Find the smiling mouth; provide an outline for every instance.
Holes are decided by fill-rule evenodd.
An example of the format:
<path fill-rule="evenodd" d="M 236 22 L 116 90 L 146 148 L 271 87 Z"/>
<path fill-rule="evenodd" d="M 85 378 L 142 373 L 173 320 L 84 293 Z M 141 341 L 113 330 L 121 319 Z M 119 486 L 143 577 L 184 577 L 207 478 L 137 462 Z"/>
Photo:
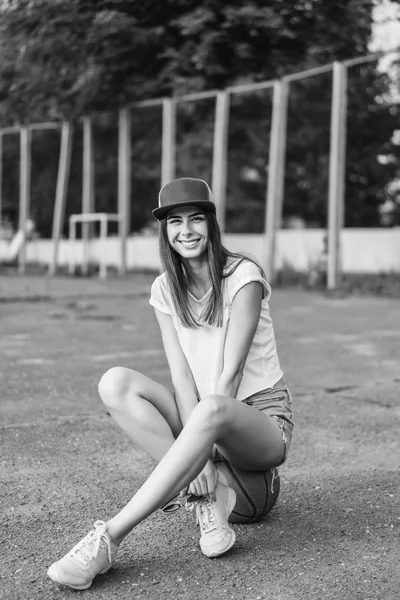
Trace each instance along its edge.
<path fill-rule="evenodd" d="M 186 241 L 182 240 L 178 240 L 181 244 L 188 248 L 194 247 L 200 240 L 200 238 L 199 238 L 195 240 Z"/>

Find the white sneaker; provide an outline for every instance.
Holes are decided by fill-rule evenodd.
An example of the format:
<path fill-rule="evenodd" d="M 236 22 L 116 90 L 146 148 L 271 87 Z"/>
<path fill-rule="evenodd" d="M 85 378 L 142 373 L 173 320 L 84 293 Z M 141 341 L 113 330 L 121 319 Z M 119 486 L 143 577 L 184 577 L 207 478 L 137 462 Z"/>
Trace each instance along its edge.
<path fill-rule="evenodd" d="M 106 573 L 111 567 L 112 562 L 115 558 L 118 548 L 112 541 L 108 533 L 106 524 L 102 521 L 96 521 L 94 525 L 94 529 L 84 538 L 67 554 L 61 559 L 50 566 L 46 574 L 55 582 L 78 590 L 83 590 L 90 587 L 96 575 Z"/>
<path fill-rule="evenodd" d="M 235 542 L 235 533 L 228 523 L 228 518 L 234 507 L 236 502 L 236 492 L 219 481 L 216 488 L 216 501 L 212 501 L 208 496 L 196 503 L 196 510 L 197 522 L 200 526 L 201 533 L 200 544 L 201 549 L 204 555 L 210 558 L 218 557 L 226 552 L 232 547 Z"/>

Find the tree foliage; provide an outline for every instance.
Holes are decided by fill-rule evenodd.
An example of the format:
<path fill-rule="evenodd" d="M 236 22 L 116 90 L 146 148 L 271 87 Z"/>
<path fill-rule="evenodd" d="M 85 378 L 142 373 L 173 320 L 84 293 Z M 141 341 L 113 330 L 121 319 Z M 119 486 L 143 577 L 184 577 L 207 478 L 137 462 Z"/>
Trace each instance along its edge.
<path fill-rule="evenodd" d="M 0 124 L 69 119 L 77 123 L 78 133 L 80 115 L 97 113 L 98 133 L 96 140 L 97 202 L 107 211 L 115 202 L 116 151 L 108 134 L 100 134 L 104 113 L 116 115 L 117 108 L 144 99 L 173 95 L 277 78 L 284 74 L 367 53 L 371 33 L 373 0 L 298 0 L 290 3 L 283 0 L 203 0 L 79 0 L 13 0 L 0 7 Z M 398 172 L 399 149 L 391 141 L 398 122 L 398 106 L 387 97 L 388 81 L 373 64 L 350 69 L 346 196 L 346 225 L 367 227 L 379 223 L 379 208 L 387 198 L 387 187 Z M 330 74 L 291 84 L 289 113 L 284 217 L 298 216 L 315 225 L 325 225 L 328 169 L 331 90 Z M 263 226 L 271 107 L 271 92 L 234 96 L 232 103 L 229 144 L 228 226 L 229 230 L 261 231 Z M 159 109 L 133 109 L 133 230 L 142 227 L 151 216 L 159 185 L 161 118 Z M 177 172 L 210 178 L 214 105 L 209 101 L 179 105 Z M 40 169 L 33 191 L 33 206 L 40 204 L 40 230 L 48 235 L 54 196 L 50 163 L 45 161 L 46 152 L 57 153 L 57 142 L 44 136 L 33 158 L 33 169 Z M 81 139 L 76 135 L 68 211 L 79 211 Z M 11 166 L 8 180 L 4 183 L 6 197 L 14 186 Z M 11 150 L 6 160 L 16 159 Z"/>

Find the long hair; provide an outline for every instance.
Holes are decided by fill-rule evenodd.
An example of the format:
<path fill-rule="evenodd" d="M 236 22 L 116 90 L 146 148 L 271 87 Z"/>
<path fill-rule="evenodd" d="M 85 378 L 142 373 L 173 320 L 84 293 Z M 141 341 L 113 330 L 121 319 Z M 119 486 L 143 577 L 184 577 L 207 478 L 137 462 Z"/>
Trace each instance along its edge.
<path fill-rule="evenodd" d="M 231 275 L 244 260 L 248 260 L 256 264 L 265 279 L 265 275 L 261 266 L 253 259 L 243 254 L 229 252 L 222 244 L 220 230 L 215 213 L 204 213 L 208 226 L 208 243 L 207 248 L 208 270 L 211 282 L 211 294 L 201 316 L 202 321 L 210 325 L 221 327 L 223 320 L 223 294 L 222 290 L 223 280 Z M 159 237 L 159 248 L 162 267 L 166 274 L 174 306 L 178 316 L 184 326 L 194 328 L 202 325 L 196 318 L 190 306 L 188 294 L 190 279 L 190 275 L 185 266 L 183 258 L 169 245 L 167 230 L 167 220 L 163 219 L 160 224 Z"/>

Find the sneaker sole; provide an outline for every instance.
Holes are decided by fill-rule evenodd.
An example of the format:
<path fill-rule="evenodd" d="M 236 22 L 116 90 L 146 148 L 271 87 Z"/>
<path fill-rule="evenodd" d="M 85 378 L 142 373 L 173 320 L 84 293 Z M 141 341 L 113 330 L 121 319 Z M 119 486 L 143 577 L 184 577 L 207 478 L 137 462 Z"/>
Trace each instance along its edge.
<path fill-rule="evenodd" d="M 86 584 L 80 585 L 74 585 L 63 582 L 59 580 L 58 574 L 56 569 L 52 569 L 53 564 L 47 571 L 47 576 L 53 581 L 58 584 L 72 589 L 79 590 L 85 590 L 91 587 L 93 580 Z M 112 565 L 111 565 L 104 570 L 98 573 L 99 576 L 106 573 L 110 570 Z"/>
<path fill-rule="evenodd" d="M 226 553 L 234 544 L 236 540 L 236 536 L 234 530 L 230 528 L 232 533 L 230 542 L 229 542 L 228 546 L 221 551 L 214 550 L 210 549 L 203 549 L 201 546 L 201 549 L 204 555 L 209 558 L 216 558 Z M 228 487 L 228 508 L 227 519 L 228 519 L 236 503 L 236 494 L 234 490 Z"/>

